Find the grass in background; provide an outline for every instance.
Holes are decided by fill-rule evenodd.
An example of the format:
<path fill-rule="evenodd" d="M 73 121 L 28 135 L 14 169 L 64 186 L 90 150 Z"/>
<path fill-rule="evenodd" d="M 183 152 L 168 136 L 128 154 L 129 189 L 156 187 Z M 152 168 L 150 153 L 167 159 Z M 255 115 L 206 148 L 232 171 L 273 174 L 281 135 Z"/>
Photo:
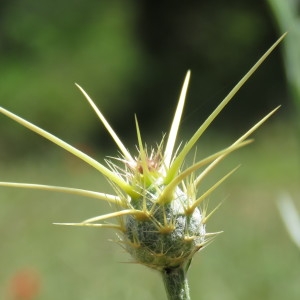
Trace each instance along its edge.
<path fill-rule="evenodd" d="M 291 191 L 295 198 L 299 198 L 299 158 L 296 139 L 291 128 L 287 124 L 274 124 L 263 127 L 255 136 L 256 142 L 221 164 L 219 171 L 226 170 L 241 162 L 243 167 L 213 194 L 210 201 L 218 203 L 221 199 L 227 199 L 210 223 L 208 230 L 213 232 L 224 228 L 224 233 L 205 249 L 195 256 L 189 275 L 191 290 L 191 297 L 197 299 L 199 294 L 204 299 L 270 299 L 275 300 L 285 298 L 291 300 L 299 298 L 299 252 L 286 233 L 275 206 L 276 195 L 283 189 Z M 111 211 L 110 205 L 94 199 L 87 199 L 84 203 L 80 197 L 36 191 L 1 188 L 0 193 L 1 208 L 0 213 L 0 299 L 8 300 L 8 289 L 15 274 L 23 270 L 33 270 L 38 274 L 40 287 L 39 296 L 35 299 L 90 299 L 166 299 L 159 275 L 154 272 L 145 271 L 144 267 L 130 263 L 130 257 L 120 248 L 105 240 L 113 237 L 112 233 L 107 230 L 87 228 L 74 228 L 54 226 L 53 222 L 75 222 L 91 216 Z M 57 152 L 49 157 L 39 157 L 32 161 L 22 161 L 15 165 L 11 161 L 1 166 L 0 175 L 2 180 L 26 181 L 86 188 L 102 191 L 110 191 L 110 187 L 100 175 L 71 156 L 67 156 L 62 152 Z M 201 145 L 208 145 L 203 139 L 198 151 L 202 155 Z M 214 147 L 210 142 L 210 147 L 220 148 L 219 144 Z"/>

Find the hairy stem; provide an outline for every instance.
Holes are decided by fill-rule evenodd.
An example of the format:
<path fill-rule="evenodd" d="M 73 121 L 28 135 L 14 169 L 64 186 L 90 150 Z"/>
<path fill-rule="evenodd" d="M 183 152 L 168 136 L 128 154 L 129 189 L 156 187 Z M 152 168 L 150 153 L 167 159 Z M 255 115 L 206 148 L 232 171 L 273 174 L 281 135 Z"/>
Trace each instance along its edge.
<path fill-rule="evenodd" d="M 168 299 L 169 300 L 190 300 L 189 289 L 188 281 L 186 275 L 186 271 L 184 267 L 178 267 L 176 268 L 169 268 L 162 270 L 162 275 L 167 295 Z"/>

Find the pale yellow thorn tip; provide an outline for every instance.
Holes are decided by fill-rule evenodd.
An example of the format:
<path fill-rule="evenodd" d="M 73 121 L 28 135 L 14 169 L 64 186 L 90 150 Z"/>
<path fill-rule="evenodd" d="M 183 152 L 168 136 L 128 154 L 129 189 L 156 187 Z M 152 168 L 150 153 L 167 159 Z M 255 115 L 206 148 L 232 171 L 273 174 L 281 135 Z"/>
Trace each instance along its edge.
<path fill-rule="evenodd" d="M 181 92 L 179 100 L 174 117 L 171 127 L 164 155 L 164 164 L 165 168 L 169 168 L 171 161 L 177 136 L 180 123 L 183 111 L 185 101 L 188 87 L 191 73 L 188 69 Z"/>
<path fill-rule="evenodd" d="M 98 108 L 90 97 L 81 86 L 76 83 L 75 84 L 85 97 L 86 99 L 89 103 L 107 130 L 117 145 L 124 156 L 129 162 L 133 162 L 134 160 L 126 148 L 117 135 Z"/>

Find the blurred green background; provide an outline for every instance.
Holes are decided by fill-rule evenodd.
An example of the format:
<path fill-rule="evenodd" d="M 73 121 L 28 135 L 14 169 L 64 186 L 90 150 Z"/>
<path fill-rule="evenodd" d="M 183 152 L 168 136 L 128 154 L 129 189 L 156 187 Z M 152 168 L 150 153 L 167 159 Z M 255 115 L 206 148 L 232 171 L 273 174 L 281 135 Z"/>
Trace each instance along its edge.
<path fill-rule="evenodd" d="M 297 26 L 292 21 L 287 29 L 280 25 L 267 1 L 254 0 L 232 1 L 149 1 L 19 0 L 5 0 L 0 2 L 0 102 L 2 106 L 18 114 L 87 152 L 102 162 L 107 155 L 117 156 L 117 149 L 73 83 L 79 83 L 92 97 L 130 150 L 135 151 L 134 113 L 136 112 L 146 144 L 154 145 L 161 140 L 162 132 L 168 131 L 185 73 L 191 68 L 192 76 L 180 139 L 187 140 L 201 123 L 252 65 L 283 32 Z M 202 157 L 229 144 L 275 106 L 282 103 L 282 108 L 255 135 L 255 143 L 241 150 L 222 164 L 210 180 L 215 180 L 240 162 L 242 166 L 211 198 L 211 210 L 220 200 L 227 199 L 208 224 L 208 232 L 225 230 L 212 244 L 196 256 L 189 274 L 192 299 L 299 299 L 300 266 L 299 251 L 289 238 L 279 216 L 275 203 L 281 191 L 290 193 L 299 209 L 300 190 L 299 153 L 299 100 L 291 90 L 284 58 L 284 45 L 281 45 L 246 84 L 199 142 L 197 154 Z M 57 227 L 52 222 L 76 222 L 110 211 L 109 204 L 98 201 L 53 193 L 0 188 L 0 299 L 166 299 L 159 274 L 132 263 L 121 248 L 106 240 L 114 238 L 114 232 L 107 230 Z M 0 116 L 0 181 L 31 182 L 83 188 L 111 193 L 111 188 L 100 174 L 55 146 L 4 117 Z M 13 298 L 11 292 L 26 281 L 33 281 L 32 290 L 38 289 L 37 296 L 30 298 Z M 292 47 L 298 47 L 299 40 L 293 39 Z"/>

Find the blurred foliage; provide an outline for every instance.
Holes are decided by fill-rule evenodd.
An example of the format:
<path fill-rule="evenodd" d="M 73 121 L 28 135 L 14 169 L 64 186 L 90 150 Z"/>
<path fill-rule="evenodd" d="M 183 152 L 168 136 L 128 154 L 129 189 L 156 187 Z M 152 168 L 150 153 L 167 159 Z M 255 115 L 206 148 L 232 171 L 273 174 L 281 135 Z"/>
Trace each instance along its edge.
<path fill-rule="evenodd" d="M 300 112 L 300 13 L 300 0 L 288 0 L 284 1 L 276 0 L 267 0 L 273 13 L 274 19 L 278 26 L 280 31 L 288 31 L 287 39 L 284 44 L 284 64 L 290 91 L 295 103 L 296 113 L 295 113 L 297 122 L 296 126 L 297 132 L 297 137 L 299 140 L 300 128 L 299 116 Z M 277 205 L 286 228 L 293 242 L 300 248 L 300 217 L 296 206 L 292 198 L 289 193 L 285 191 L 280 193 L 278 197 L 278 201 Z M 299 161 L 298 162 L 298 166 L 300 166 Z"/>
<path fill-rule="evenodd" d="M 6 3 L 1 2 L 1 49 L 0 56 L 1 70 L 0 91 L 1 105 L 64 137 L 71 139 L 75 137 L 80 141 L 88 140 L 85 136 L 97 125 L 97 121 L 84 99 L 74 85 L 75 81 L 82 85 L 101 103 L 101 107 L 107 112 L 114 110 L 116 116 L 127 111 L 132 103 L 129 94 L 133 78 L 138 77 L 139 50 L 132 32 L 134 11 L 129 2 L 117 1 L 108 4 L 100 1 L 89 1 L 89 5 L 83 0 L 71 1 L 25 1 L 10 1 Z M 1 138 L 7 142 L 7 146 L 3 145 L 9 152 L 19 151 L 19 145 L 23 145 L 23 151 L 29 151 L 28 146 L 33 140 L 31 135 L 27 135 L 23 129 L 14 126 L 1 117 Z M 116 102 L 123 110 L 115 110 Z"/>
<path fill-rule="evenodd" d="M 1 68 L 0 91 L 1 105 L 46 129 L 75 144 L 81 143 L 100 144 L 101 149 L 112 145 L 93 113 L 72 83 L 76 82 L 83 86 L 123 137 L 135 136 L 133 125 L 133 112 L 137 113 L 146 136 L 167 131 L 186 70 L 192 69 L 192 78 L 186 114 L 187 122 L 193 131 L 260 56 L 277 38 L 268 7 L 263 1 L 225 1 L 217 0 L 213 2 L 192 0 L 187 3 L 180 1 L 162 1 L 155 5 L 149 0 L 133 1 L 83 1 L 14 0 L 0 2 L 0 58 Z M 278 104 L 288 104 L 280 111 L 283 117 L 289 108 L 279 51 L 278 49 L 239 93 L 236 101 L 221 116 L 217 122 L 217 130 L 234 130 L 257 119 Z M 37 141 L 33 134 L 1 117 L 0 122 L 1 147 L 0 152 L 2 156 L 33 154 L 37 151 L 46 151 L 48 144 Z"/>
<path fill-rule="evenodd" d="M 148 123 L 155 119 L 159 111 L 169 111 L 176 101 L 179 88 L 173 88 L 181 85 L 183 75 L 187 69 L 192 69 L 192 77 L 186 110 L 189 119 L 188 123 L 196 128 L 253 64 L 259 57 L 278 36 L 274 31 L 268 6 L 264 1 L 225 1 L 218 0 L 213 2 L 205 1 L 188 1 L 190 2 L 174 1 L 171 6 L 167 1 L 161 1 L 158 7 L 152 5 L 152 1 L 142 1 L 143 5 L 139 20 L 139 34 L 144 51 L 151 62 L 152 71 L 143 88 L 137 88 L 136 92 L 140 93 L 145 101 L 148 113 Z M 280 51 L 277 50 L 241 90 L 230 105 L 217 120 L 217 131 L 227 130 L 234 131 L 246 124 L 253 123 L 253 117 L 258 111 L 262 114 L 278 104 L 285 104 L 284 111 L 288 111 L 286 104 L 290 103 L 285 90 L 285 81 L 282 70 Z"/>
<path fill-rule="evenodd" d="M 298 117 L 299 119 L 300 107 L 300 13 L 299 15 L 300 7 L 300 0 L 288 0 L 284 1 L 278 0 L 267 0 L 273 13 L 274 19 L 278 26 L 281 32 L 288 31 L 288 35 L 285 42 L 283 46 L 284 60 L 284 64 L 290 91 L 291 94 L 295 102 L 295 106 L 298 110 Z M 298 121 L 299 131 L 300 129 L 300 125 Z"/>

